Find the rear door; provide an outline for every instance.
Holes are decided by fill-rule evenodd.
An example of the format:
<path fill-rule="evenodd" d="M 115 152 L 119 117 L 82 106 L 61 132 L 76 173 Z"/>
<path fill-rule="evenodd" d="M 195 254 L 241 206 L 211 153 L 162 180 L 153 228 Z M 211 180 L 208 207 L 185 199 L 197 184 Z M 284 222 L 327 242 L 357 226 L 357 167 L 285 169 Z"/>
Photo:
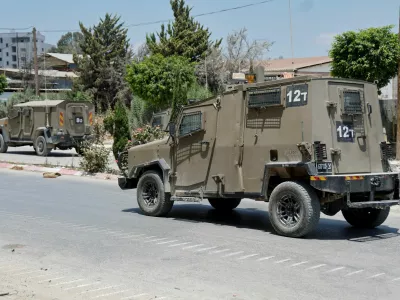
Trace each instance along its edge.
<path fill-rule="evenodd" d="M 30 139 L 32 134 L 33 128 L 33 109 L 30 107 L 24 107 L 22 111 L 23 125 L 23 138 L 26 139 Z"/>
<path fill-rule="evenodd" d="M 347 84 L 343 82 L 329 82 L 328 86 L 329 97 L 331 102 L 336 103 L 336 109 L 334 114 L 331 114 L 332 134 L 332 139 L 334 147 L 332 154 L 332 160 L 335 166 L 336 173 L 359 173 L 370 172 L 371 168 L 369 156 L 368 140 L 368 135 L 365 117 L 366 107 L 363 84 Z"/>
<path fill-rule="evenodd" d="M 85 128 L 87 123 L 88 125 L 88 118 L 84 104 L 77 104 L 71 103 L 66 105 L 66 112 L 68 120 L 67 122 L 70 135 L 75 136 L 83 136 L 85 133 Z"/>

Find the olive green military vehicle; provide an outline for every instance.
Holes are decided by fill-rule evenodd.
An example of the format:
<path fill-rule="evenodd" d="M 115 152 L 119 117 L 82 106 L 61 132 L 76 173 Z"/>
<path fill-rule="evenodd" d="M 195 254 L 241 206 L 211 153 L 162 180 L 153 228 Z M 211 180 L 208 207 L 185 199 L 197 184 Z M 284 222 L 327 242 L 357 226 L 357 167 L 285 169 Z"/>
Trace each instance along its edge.
<path fill-rule="evenodd" d="M 128 167 L 127 175 L 118 179 L 121 189 L 137 189 L 137 200 L 140 208 L 148 216 L 166 216 L 176 201 L 198 202 L 206 198 L 216 210 L 229 211 L 237 207 L 244 198 L 269 202 L 269 218 L 273 227 L 278 234 L 291 237 L 302 237 L 314 230 L 319 221 L 321 212 L 331 217 L 341 211 L 348 223 L 355 227 L 372 228 L 381 225 L 388 216 L 391 206 L 399 205 L 399 174 L 389 170 L 388 159 L 393 146 L 385 142 L 378 102 L 376 85 L 368 82 L 344 79 L 306 76 L 265 82 L 237 85 L 219 96 L 185 106 L 181 109 L 175 122 L 169 124 L 169 137 L 131 148 L 127 151 Z"/>
<path fill-rule="evenodd" d="M 150 123 L 152 127 L 155 127 L 159 126 L 162 130 L 166 130 L 170 119 L 172 110 L 171 109 L 167 109 L 157 113 L 153 113 Z"/>
<path fill-rule="evenodd" d="M 82 141 L 93 139 L 91 133 L 94 116 L 94 108 L 93 104 L 85 102 L 78 102 L 63 100 L 44 100 L 42 101 L 31 101 L 15 105 L 8 111 L 8 117 L 0 120 L 0 153 L 5 153 L 9 146 L 14 147 L 32 145 L 38 156 L 46 156 L 54 149 L 65 150 L 75 148 L 78 153 L 80 153 L 80 146 Z"/>

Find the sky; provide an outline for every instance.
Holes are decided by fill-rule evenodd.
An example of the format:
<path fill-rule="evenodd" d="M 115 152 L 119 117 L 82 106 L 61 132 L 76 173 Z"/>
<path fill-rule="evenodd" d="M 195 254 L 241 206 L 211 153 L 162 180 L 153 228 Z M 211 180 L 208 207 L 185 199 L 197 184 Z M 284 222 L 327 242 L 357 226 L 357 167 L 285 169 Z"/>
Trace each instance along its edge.
<path fill-rule="evenodd" d="M 56 44 L 61 35 L 70 30 L 79 30 L 79 21 L 88 27 L 98 23 L 106 13 L 117 14 L 126 25 L 169 19 L 172 18 L 172 11 L 168 0 L 149 0 L 145 1 L 133 0 L 77 0 L 59 1 L 41 0 L 37 1 L 27 0 L 18 0 L 18 10 L 15 1 L 2 1 L 0 8 L 1 15 L 0 22 L 0 28 L 26 28 L 34 25 L 46 38 L 47 43 Z M 398 31 L 400 0 L 291 0 L 291 7 L 294 57 L 327 56 L 334 35 L 346 31 L 386 25 L 395 25 L 394 32 Z M 280 56 L 287 58 L 292 56 L 291 48 L 290 27 L 289 0 L 270 0 L 270 2 L 225 12 L 198 17 L 197 20 L 211 31 L 213 39 L 224 38 L 234 31 L 246 27 L 250 39 L 264 40 L 274 42 L 266 57 L 274 59 Z M 263 1 L 261 0 L 186 0 L 187 4 L 192 7 L 192 14 L 201 14 Z M 128 33 L 131 44 L 136 47 L 145 41 L 146 33 L 152 33 L 160 30 L 160 24 L 141 26 L 130 26 Z M 65 30 L 66 32 L 45 32 L 50 30 Z M 1 33 L 9 30 L 0 29 Z"/>

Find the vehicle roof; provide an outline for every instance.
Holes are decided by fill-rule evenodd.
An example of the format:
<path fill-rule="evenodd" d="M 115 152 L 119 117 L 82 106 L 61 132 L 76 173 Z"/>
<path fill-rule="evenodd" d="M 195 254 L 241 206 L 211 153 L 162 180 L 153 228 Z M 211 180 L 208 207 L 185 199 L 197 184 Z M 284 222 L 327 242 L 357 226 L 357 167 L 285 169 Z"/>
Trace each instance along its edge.
<path fill-rule="evenodd" d="M 55 107 L 62 103 L 66 101 L 67 100 L 39 100 L 37 101 L 30 101 L 14 105 L 14 107 L 41 107 L 45 106 L 50 107 Z"/>

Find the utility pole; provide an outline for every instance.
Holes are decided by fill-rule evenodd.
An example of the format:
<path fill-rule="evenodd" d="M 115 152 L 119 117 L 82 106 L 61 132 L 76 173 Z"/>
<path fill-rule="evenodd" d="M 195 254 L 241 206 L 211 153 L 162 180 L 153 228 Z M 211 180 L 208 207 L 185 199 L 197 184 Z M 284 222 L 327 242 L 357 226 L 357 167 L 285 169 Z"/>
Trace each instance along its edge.
<path fill-rule="evenodd" d="M 397 125 L 396 144 L 396 160 L 400 160 L 400 57 L 398 63 L 397 83 Z M 398 34 L 399 44 L 400 42 L 400 6 L 399 8 L 399 30 Z"/>
<path fill-rule="evenodd" d="M 34 50 L 33 48 L 34 56 L 34 61 L 35 79 L 35 86 L 36 96 L 40 95 L 39 94 L 39 88 L 38 71 L 38 65 L 37 50 L 37 46 L 36 29 L 34 26 L 33 31 L 33 36 Z"/>
<path fill-rule="evenodd" d="M 204 62 L 205 68 L 205 88 L 208 89 L 208 82 L 207 67 L 207 56 L 206 54 Z"/>

